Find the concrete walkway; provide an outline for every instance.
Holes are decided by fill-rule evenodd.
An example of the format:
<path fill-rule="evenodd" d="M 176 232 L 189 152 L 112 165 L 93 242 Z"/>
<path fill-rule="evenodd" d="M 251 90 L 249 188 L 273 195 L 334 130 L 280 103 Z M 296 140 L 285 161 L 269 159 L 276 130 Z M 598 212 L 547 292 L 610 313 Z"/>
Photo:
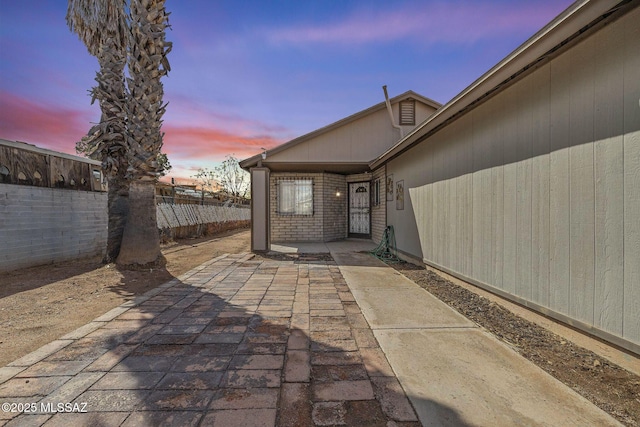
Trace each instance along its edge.
<path fill-rule="evenodd" d="M 616 420 L 524 358 L 485 331 L 420 287 L 377 259 L 362 253 L 333 253 L 334 258 L 391 366 L 417 412 L 423 426 L 608 426 L 621 425 Z"/>
<path fill-rule="evenodd" d="M 291 253 L 318 252 L 330 251 L 379 344 L 398 379 L 417 412 L 420 422 L 425 426 L 509 426 L 514 425 L 539 426 L 617 426 L 621 424 L 578 394 L 509 348 L 490 334 L 387 265 L 363 252 L 374 247 L 370 242 L 358 240 L 325 243 L 305 243 L 277 246 L 278 250 Z"/>
<path fill-rule="evenodd" d="M 489 425 L 618 425 L 616 421 L 383 263 L 361 252 L 374 246 L 370 241 L 353 241 L 273 247 L 282 253 L 299 254 L 258 257 L 248 254 L 218 257 L 152 291 L 101 316 L 85 326 L 0 369 L 0 403 L 16 404 L 0 411 L 0 425 L 129 426 L 183 425 L 220 426 L 348 426 Z M 303 253 L 331 253 L 336 262 L 325 256 L 310 256 Z"/>

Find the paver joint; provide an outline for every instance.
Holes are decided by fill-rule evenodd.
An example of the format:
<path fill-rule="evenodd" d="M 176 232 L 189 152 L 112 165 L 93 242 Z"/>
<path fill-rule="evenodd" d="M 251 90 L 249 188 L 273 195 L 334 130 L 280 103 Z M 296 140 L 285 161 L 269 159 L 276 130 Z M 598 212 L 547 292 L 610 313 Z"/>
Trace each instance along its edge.
<path fill-rule="evenodd" d="M 315 260 L 312 255 L 302 260 L 258 258 L 247 253 L 216 258 L 147 294 L 112 310 L 79 329 L 2 369 L 0 396 L 1 402 L 32 403 L 35 410 L 25 413 L 6 411 L 0 412 L 0 425 L 79 425 L 158 425 L 288 426 L 343 425 L 382 426 L 393 425 L 418 426 L 416 415 L 387 362 L 337 266 L 325 257 Z M 85 403 L 84 411 L 54 411 L 50 404 Z"/>

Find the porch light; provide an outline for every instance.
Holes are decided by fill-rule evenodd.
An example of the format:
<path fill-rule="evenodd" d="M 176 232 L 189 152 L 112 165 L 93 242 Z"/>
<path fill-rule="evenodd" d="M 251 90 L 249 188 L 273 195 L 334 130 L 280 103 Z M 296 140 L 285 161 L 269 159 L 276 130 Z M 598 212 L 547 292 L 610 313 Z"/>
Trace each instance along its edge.
<path fill-rule="evenodd" d="M 336 188 L 335 193 L 336 197 L 340 197 L 341 196 L 341 192 L 339 188 Z"/>

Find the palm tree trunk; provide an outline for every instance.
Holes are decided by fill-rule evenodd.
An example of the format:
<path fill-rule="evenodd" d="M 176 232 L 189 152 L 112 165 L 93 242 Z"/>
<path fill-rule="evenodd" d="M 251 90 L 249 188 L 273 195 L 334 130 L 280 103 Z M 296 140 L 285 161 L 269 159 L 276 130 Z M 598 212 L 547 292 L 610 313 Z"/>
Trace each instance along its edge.
<path fill-rule="evenodd" d="M 92 92 L 93 97 L 99 99 L 102 113 L 101 123 L 102 133 L 96 147 L 97 153 L 102 161 L 103 170 L 107 177 L 108 183 L 108 226 L 107 245 L 104 263 L 113 262 L 117 259 L 121 245 L 125 225 L 129 209 L 128 204 L 129 181 L 127 177 L 127 160 L 126 155 L 127 149 L 125 140 L 126 128 L 126 100 L 124 81 L 124 71 L 125 59 L 118 47 L 114 45 L 113 39 L 109 39 L 99 51 L 98 56 L 101 69 L 96 78 L 98 85 Z"/>
<path fill-rule="evenodd" d="M 97 86 L 91 90 L 92 102 L 99 101 L 102 114 L 100 123 L 92 128 L 87 136 L 77 143 L 76 150 L 92 158 L 101 160 L 103 171 L 108 181 L 108 228 L 107 247 L 104 262 L 111 262 L 115 260 L 119 251 L 128 210 L 128 194 L 126 130 L 126 110 L 124 72 L 126 53 L 126 0 L 69 0 L 66 19 L 70 29 L 77 34 L 92 55 L 97 57 L 101 69 L 96 76 Z"/>
<path fill-rule="evenodd" d="M 155 194 L 155 182 L 151 180 L 134 180 L 129 187 L 129 211 L 123 234 L 122 243 L 117 260 L 117 264 L 129 268 L 146 268 L 163 265 L 165 261 L 160 251 L 159 233 L 157 226 Z"/>
<path fill-rule="evenodd" d="M 123 237 L 124 230 L 128 215 L 129 209 L 129 181 L 125 179 L 123 172 L 123 176 L 111 175 L 107 177 L 108 185 L 108 228 L 106 253 L 103 262 L 108 263 L 115 262 L 119 254 Z"/>
<path fill-rule="evenodd" d="M 164 7 L 165 0 L 132 0 L 130 6 L 130 31 L 128 35 L 128 64 L 130 77 L 127 81 L 129 92 L 127 100 L 127 117 L 128 121 L 127 146 L 128 175 L 131 179 L 129 195 L 129 212 L 117 264 L 126 268 L 164 263 L 160 249 L 159 236 L 156 219 L 155 184 L 161 171 L 157 159 L 161 149 L 163 136 L 160 130 L 165 109 L 163 102 L 163 86 L 159 79 L 168 73 L 169 66 L 166 56 L 171 47 L 171 43 L 165 41 L 165 30 L 168 25 L 168 16 Z"/>

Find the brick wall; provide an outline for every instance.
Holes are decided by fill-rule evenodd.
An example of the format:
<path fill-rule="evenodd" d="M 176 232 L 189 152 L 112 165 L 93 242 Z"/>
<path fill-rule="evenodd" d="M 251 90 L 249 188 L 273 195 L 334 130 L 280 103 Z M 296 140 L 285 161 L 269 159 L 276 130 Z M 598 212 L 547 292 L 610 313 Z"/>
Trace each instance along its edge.
<path fill-rule="evenodd" d="M 323 179 L 324 199 L 323 203 L 324 209 L 324 216 L 323 220 L 324 228 L 324 236 L 323 241 L 330 241 L 343 239 L 347 237 L 347 186 L 345 176 L 334 174 L 324 174 Z M 336 196 L 336 190 L 340 190 L 340 196 Z"/>
<path fill-rule="evenodd" d="M 314 241 L 322 241 L 324 237 L 323 230 L 323 224 L 324 205 L 322 196 L 324 192 L 323 178 L 323 174 L 319 173 L 270 173 L 270 207 L 271 229 L 271 241 L 275 242 Z M 277 183 L 279 178 L 286 178 L 309 178 L 313 179 L 313 188 L 314 210 L 313 215 L 309 216 L 287 215 L 281 215 L 277 213 Z"/>
<path fill-rule="evenodd" d="M 271 228 L 271 241 L 276 242 L 330 241 L 347 238 L 347 216 L 346 207 L 347 189 L 346 180 L 344 175 L 319 173 L 270 173 L 270 206 Z M 281 215 L 277 213 L 277 181 L 283 178 L 313 178 L 314 211 L 312 216 Z M 336 189 L 340 189 L 341 195 L 336 197 Z"/>
<path fill-rule="evenodd" d="M 5 184 L 0 184 L 0 271 L 4 271 L 66 260 L 103 254 L 106 246 L 107 230 L 107 193 L 79 191 L 61 189 Z"/>
<path fill-rule="evenodd" d="M 380 197 L 380 205 L 371 207 L 372 240 L 379 242 L 386 226 L 385 171 L 384 167 L 379 169 L 373 174 L 369 173 L 345 176 L 337 174 L 321 173 L 271 173 L 270 180 L 270 205 L 271 227 L 271 240 L 276 243 L 280 242 L 327 241 L 340 240 L 348 237 L 348 217 L 347 206 L 348 192 L 347 183 L 370 181 L 372 192 L 375 179 L 381 178 Z M 301 216 L 281 215 L 277 214 L 277 181 L 283 178 L 312 178 L 314 182 L 314 216 Z M 340 189 L 341 195 L 336 197 L 336 189 Z"/>

